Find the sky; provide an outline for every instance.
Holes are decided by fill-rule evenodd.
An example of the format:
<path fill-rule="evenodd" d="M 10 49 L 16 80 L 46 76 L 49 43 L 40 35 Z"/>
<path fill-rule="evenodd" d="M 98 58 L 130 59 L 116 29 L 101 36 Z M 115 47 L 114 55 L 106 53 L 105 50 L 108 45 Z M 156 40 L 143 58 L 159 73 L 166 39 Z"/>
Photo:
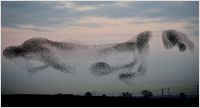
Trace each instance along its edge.
<path fill-rule="evenodd" d="M 100 94 L 103 93 L 114 93 L 118 94 L 124 91 L 139 91 L 143 89 L 147 89 L 151 90 L 169 87 L 173 87 L 189 85 L 198 85 L 199 67 L 198 61 L 199 57 L 199 3 L 196 1 L 153 1 L 126 1 L 124 2 L 116 1 L 54 1 L 50 2 L 44 1 L 1 1 L 1 51 L 9 46 L 18 45 L 22 44 L 25 40 L 36 37 L 43 37 L 55 41 L 79 41 L 88 44 L 102 44 L 122 42 L 126 41 L 133 37 L 140 32 L 148 30 L 153 32 L 153 36 L 150 42 L 150 51 L 148 55 L 148 69 L 146 75 L 134 79 L 133 85 L 129 86 L 117 80 L 113 74 L 102 78 L 98 78 L 85 74 L 77 76 L 68 75 L 50 68 L 44 70 L 36 74 L 32 77 L 28 77 L 28 72 L 22 68 L 8 60 L 2 57 L 1 64 L 2 93 L 48 93 L 52 94 L 60 92 L 61 93 L 67 93 L 82 94 L 87 91 L 95 91 Z M 168 50 L 164 49 L 162 41 L 162 32 L 169 29 L 174 29 L 185 33 L 194 44 L 195 48 L 193 52 L 186 51 L 184 53 L 175 48 Z M 80 61 L 83 63 L 86 61 Z"/>

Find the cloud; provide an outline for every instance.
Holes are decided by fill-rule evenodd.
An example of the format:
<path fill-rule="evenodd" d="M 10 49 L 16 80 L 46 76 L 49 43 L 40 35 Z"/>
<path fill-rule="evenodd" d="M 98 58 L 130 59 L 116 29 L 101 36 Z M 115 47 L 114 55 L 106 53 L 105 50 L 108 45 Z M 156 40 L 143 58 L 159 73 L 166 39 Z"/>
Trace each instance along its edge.
<path fill-rule="evenodd" d="M 19 26 L 14 28 L 19 29 L 20 29 L 24 30 L 22 29 L 26 30 L 30 30 L 44 32 L 49 32 L 54 31 L 48 28 L 45 28 L 37 27 L 29 25 L 24 25 L 26 26 Z"/>
<path fill-rule="evenodd" d="M 130 7 L 132 5 L 129 5 L 133 3 L 133 1 L 122 1 L 124 2 L 120 1 L 121 2 L 118 1 L 116 2 L 114 2 L 113 5 L 116 5 L 120 7 Z"/>
<path fill-rule="evenodd" d="M 30 25 L 40 27 L 47 27 L 62 26 L 64 22 L 65 26 L 66 24 L 70 25 L 76 18 L 77 15 L 73 13 L 75 11 L 71 10 L 55 8 L 56 4 L 60 5 L 56 1 L 55 5 L 53 2 L 13 2 L 7 1 L 9 2 L 2 2 L 2 26 L 5 27 L 16 27 Z"/>
<path fill-rule="evenodd" d="M 91 6 L 81 6 L 76 9 L 79 11 L 84 11 L 96 9 L 95 7 Z"/>
<path fill-rule="evenodd" d="M 61 5 L 56 6 L 57 8 L 66 9 L 71 9 L 75 11 L 84 11 L 93 10 L 97 8 L 97 6 L 89 5 L 79 5 L 74 2 L 65 1 L 61 1 L 60 4 Z"/>
<path fill-rule="evenodd" d="M 81 25 L 79 26 L 84 26 L 93 28 L 97 28 L 102 27 L 101 25 L 94 23 L 88 23 L 86 24 Z"/>
<path fill-rule="evenodd" d="M 198 21 L 198 2 L 177 1 L 172 1 L 160 2 L 156 1 L 152 2 L 148 1 L 135 2 L 131 1 L 118 2 L 110 1 L 111 2 L 105 1 L 75 1 L 47 2 L 43 2 L 33 1 L 35 2 L 27 1 L 2 1 L 2 27 L 20 28 L 20 26 L 31 26 L 35 27 L 31 30 L 37 30 L 37 28 L 42 29 L 47 28 L 52 29 L 58 27 L 67 27 L 80 25 L 79 21 L 86 17 L 92 16 L 95 17 L 104 17 L 108 18 L 117 19 L 131 18 L 133 17 L 142 19 L 138 23 L 147 23 L 143 19 L 157 19 L 156 22 L 170 22 L 189 21 L 189 19 L 193 19 Z M 85 26 L 90 27 L 101 27 L 93 22 L 92 24 L 85 24 Z M 31 29 L 30 27 L 26 29 Z M 191 24 L 194 22 L 190 22 Z"/>

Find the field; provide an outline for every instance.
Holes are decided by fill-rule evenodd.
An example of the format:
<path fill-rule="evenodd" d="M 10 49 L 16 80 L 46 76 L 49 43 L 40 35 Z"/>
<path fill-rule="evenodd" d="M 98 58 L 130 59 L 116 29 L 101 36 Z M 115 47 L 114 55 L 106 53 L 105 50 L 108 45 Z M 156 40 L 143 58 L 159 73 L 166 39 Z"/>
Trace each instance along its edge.
<path fill-rule="evenodd" d="M 97 96 L 87 96 L 67 95 L 63 95 L 65 94 L 59 95 L 32 95 L 27 94 L 25 95 L 1 95 L 1 103 L 3 107 L 36 107 L 40 106 L 51 107 L 58 107 L 71 106 L 76 107 L 89 106 L 98 107 L 103 106 L 101 107 L 108 106 L 117 107 L 121 106 L 126 107 L 132 107 L 136 106 L 141 107 L 150 107 L 157 106 L 161 107 L 165 106 L 172 107 L 195 107 L 199 106 L 199 99 L 194 97 L 192 98 L 163 98 L 159 97 L 155 98 L 131 97 L 117 97 Z"/>

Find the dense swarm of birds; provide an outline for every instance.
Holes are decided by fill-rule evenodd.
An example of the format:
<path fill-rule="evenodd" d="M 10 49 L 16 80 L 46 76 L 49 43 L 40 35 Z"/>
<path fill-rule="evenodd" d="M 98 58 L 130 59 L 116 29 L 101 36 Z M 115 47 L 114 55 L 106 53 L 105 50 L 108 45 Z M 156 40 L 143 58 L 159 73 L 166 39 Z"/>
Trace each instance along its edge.
<path fill-rule="evenodd" d="M 29 72 L 33 73 L 33 74 L 46 68 L 51 67 L 57 70 L 61 71 L 65 73 L 72 73 L 75 71 L 75 67 L 71 66 L 68 64 L 62 62 L 57 58 L 56 53 L 53 53 L 51 48 L 64 51 L 66 52 L 70 52 L 74 50 L 83 49 L 85 49 L 89 51 L 90 46 L 78 43 L 68 42 L 57 42 L 49 40 L 45 38 L 32 38 L 17 46 L 11 46 L 4 49 L 3 54 L 4 57 L 11 60 L 14 58 L 23 58 L 27 60 L 34 59 L 44 63 L 45 64 L 41 66 L 28 69 Z M 125 69 L 129 71 L 127 71 L 119 74 L 119 79 L 123 81 L 124 80 L 131 79 L 136 76 L 140 76 L 144 74 L 147 70 L 145 65 L 141 63 L 137 68 L 136 70 L 133 70 L 138 62 L 137 60 L 132 60 L 132 62 L 130 63 L 119 66 L 111 66 L 107 63 L 100 61 L 94 61 L 94 63 L 90 66 L 88 70 L 90 70 L 91 74 L 95 75 L 96 76 L 102 76 L 107 75 L 115 71 Z M 132 39 L 128 41 L 121 43 L 112 44 L 111 46 L 104 47 L 104 48 L 100 50 L 96 50 L 100 55 L 105 54 L 112 50 L 122 52 L 126 51 L 130 51 L 134 52 L 137 51 L 139 55 L 144 53 L 148 53 L 149 45 L 149 40 L 150 40 L 152 36 L 152 32 L 148 31 L 144 31 L 144 32 L 139 33 L 136 38 L 137 39 Z M 167 31 L 163 31 L 162 37 L 165 49 L 169 49 L 175 47 L 173 46 L 177 46 L 181 52 L 184 52 L 188 48 L 191 52 L 194 48 L 193 44 L 187 37 L 184 33 L 176 31 L 177 30 L 165 30 Z M 65 53 L 66 55 L 69 53 Z"/>
<path fill-rule="evenodd" d="M 194 45 L 187 37 L 184 33 L 174 30 L 165 30 L 167 31 L 163 31 L 162 37 L 163 39 L 164 47 L 167 49 L 174 48 L 172 47 L 177 46 L 181 52 L 185 51 L 188 47 L 191 52 L 194 48 Z"/>

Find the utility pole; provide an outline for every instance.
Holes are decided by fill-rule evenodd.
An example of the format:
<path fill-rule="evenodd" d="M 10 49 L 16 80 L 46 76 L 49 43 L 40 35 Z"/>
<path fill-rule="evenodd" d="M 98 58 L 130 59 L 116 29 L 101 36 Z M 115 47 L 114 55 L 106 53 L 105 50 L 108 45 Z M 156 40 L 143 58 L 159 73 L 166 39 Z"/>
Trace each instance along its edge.
<path fill-rule="evenodd" d="M 168 92 L 168 99 L 170 96 L 170 88 L 167 88 Z"/>
<path fill-rule="evenodd" d="M 95 92 L 93 92 L 94 97 L 95 96 Z"/>
<path fill-rule="evenodd" d="M 162 97 L 164 97 L 164 89 L 163 88 L 161 89 Z"/>
<path fill-rule="evenodd" d="M 199 96 L 199 87 L 200 86 L 196 85 L 197 97 Z"/>

